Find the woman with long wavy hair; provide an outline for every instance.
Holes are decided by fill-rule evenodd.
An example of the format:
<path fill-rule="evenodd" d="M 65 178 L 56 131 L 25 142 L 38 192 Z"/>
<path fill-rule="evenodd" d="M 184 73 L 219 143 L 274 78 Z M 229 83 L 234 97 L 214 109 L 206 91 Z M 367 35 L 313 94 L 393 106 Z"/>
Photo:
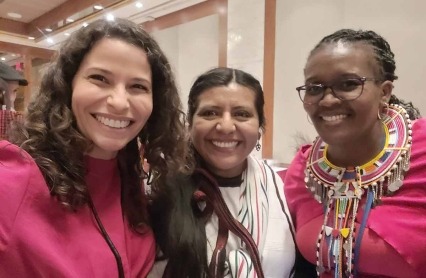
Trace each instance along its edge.
<path fill-rule="evenodd" d="M 145 277 L 154 261 L 155 246 L 146 211 L 146 199 L 143 181 L 147 177 L 153 189 L 160 186 L 167 175 L 184 171 L 186 148 L 180 99 L 168 61 L 156 42 L 136 24 L 121 18 L 114 21 L 99 20 L 77 31 L 64 43 L 42 79 L 40 90 L 28 106 L 24 123 L 15 126 L 12 132 L 11 142 L 0 140 L 0 277 Z M 143 146 L 143 155 L 150 165 L 150 173 L 143 172 L 141 158 L 141 146 Z"/>

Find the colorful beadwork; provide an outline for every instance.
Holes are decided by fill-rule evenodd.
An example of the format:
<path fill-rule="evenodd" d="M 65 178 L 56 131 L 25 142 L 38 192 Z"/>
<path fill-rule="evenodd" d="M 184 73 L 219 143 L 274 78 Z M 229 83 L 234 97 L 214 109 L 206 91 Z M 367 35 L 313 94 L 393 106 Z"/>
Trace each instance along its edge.
<path fill-rule="evenodd" d="M 405 109 L 398 105 L 390 105 L 382 119 L 386 136 L 383 150 L 373 159 L 361 166 L 343 168 L 333 165 L 326 157 L 328 145 L 323 142 L 319 137 L 314 141 L 307 164 L 305 175 L 306 186 L 312 193 L 317 201 L 324 204 L 325 214 L 323 225 L 317 241 L 317 275 L 320 276 L 323 271 L 334 271 L 334 277 L 353 277 L 356 273 L 356 268 L 362 236 L 368 217 L 370 209 L 380 202 L 381 197 L 395 193 L 403 184 L 404 174 L 409 168 L 411 144 L 412 137 L 411 122 Z M 365 202 L 363 216 L 358 231 L 355 230 L 355 222 L 360 202 Z M 328 255 L 324 256 L 326 250 Z"/>

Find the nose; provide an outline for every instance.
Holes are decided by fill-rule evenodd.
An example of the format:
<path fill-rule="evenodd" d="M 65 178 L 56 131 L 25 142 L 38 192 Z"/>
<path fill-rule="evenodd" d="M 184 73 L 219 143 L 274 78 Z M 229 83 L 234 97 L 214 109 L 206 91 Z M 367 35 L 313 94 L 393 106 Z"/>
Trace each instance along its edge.
<path fill-rule="evenodd" d="M 107 103 L 110 108 L 116 113 L 121 113 L 127 110 L 130 106 L 127 90 L 125 86 L 118 85 L 111 89 L 111 90 L 110 94 L 107 99 Z"/>
<path fill-rule="evenodd" d="M 216 130 L 226 134 L 234 132 L 236 129 L 236 127 L 234 121 L 230 115 L 229 114 L 226 114 L 217 122 L 216 126 Z"/>
<path fill-rule="evenodd" d="M 319 101 L 319 105 L 329 107 L 327 106 L 332 106 L 336 104 L 336 103 L 340 103 L 341 100 L 336 97 L 334 92 L 331 87 L 326 87 L 328 88 L 325 88 L 322 99 Z"/>

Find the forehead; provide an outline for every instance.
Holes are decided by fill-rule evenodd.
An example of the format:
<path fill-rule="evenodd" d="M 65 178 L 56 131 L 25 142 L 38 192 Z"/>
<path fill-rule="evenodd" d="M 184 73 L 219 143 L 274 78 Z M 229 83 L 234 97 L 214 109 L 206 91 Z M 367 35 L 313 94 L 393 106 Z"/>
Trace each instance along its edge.
<path fill-rule="evenodd" d="M 235 83 L 232 83 L 227 86 L 221 86 L 215 87 L 208 89 L 201 93 L 198 99 L 199 108 L 205 106 L 219 106 L 223 107 L 244 106 L 255 106 L 255 93 L 252 89 Z"/>
<path fill-rule="evenodd" d="M 337 75 L 348 75 L 352 74 L 362 76 L 373 77 L 378 69 L 378 67 L 373 47 L 361 42 L 354 43 L 342 42 L 324 44 L 314 51 L 308 59 L 304 72 L 306 79 L 325 78 L 330 78 Z"/>

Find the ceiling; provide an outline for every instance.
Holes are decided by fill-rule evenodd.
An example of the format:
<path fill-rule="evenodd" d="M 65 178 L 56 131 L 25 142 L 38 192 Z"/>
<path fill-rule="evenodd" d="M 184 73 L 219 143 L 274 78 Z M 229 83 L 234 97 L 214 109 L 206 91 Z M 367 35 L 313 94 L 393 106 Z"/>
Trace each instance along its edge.
<path fill-rule="evenodd" d="M 18 58 L 24 53 L 28 53 L 28 49 L 42 56 L 44 51 L 57 49 L 61 42 L 66 39 L 69 34 L 96 19 L 109 16 L 128 18 L 137 23 L 141 23 L 154 20 L 159 17 L 208 0 L 18 0 L 0 0 L 0 59 L 7 62 Z"/>

